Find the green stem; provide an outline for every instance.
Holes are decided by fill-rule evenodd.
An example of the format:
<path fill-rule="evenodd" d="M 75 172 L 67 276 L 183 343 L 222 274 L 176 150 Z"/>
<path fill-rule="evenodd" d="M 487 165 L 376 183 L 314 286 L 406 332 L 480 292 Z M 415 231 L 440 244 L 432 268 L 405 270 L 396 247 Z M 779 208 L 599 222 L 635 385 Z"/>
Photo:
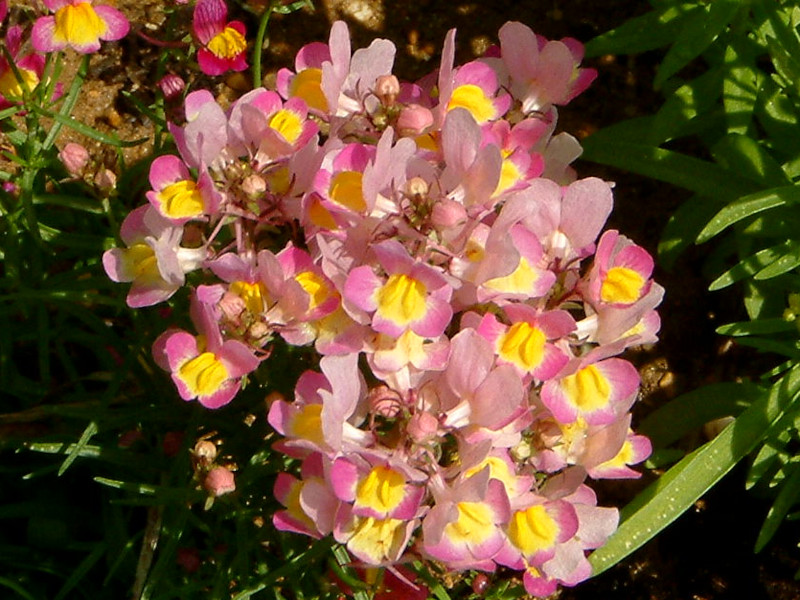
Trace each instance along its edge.
<path fill-rule="evenodd" d="M 253 88 L 261 87 L 262 83 L 262 57 L 264 41 L 266 37 L 267 26 L 272 13 L 274 12 L 275 2 L 272 1 L 261 17 L 256 37 L 253 59 Z"/>
<path fill-rule="evenodd" d="M 83 57 L 75 77 L 72 81 L 69 89 L 62 105 L 58 113 L 64 117 L 68 117 L 71 113 L 78 100 L 80 89 L 88 71 L 89 61 L 89 56 L 88 54 Z M 61 122 L 56 121 L 53 125 L 43 145 L 43 150 L 49 149 L 53 144 L 62 126 Z"/>

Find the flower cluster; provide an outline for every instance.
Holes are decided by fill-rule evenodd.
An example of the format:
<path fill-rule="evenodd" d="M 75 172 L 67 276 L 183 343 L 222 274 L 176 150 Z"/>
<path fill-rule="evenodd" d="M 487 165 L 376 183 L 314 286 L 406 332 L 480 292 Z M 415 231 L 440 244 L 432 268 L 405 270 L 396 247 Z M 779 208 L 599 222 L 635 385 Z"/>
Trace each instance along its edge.
<path fill-rule="evenodd" d="M 663 289 L 652 281 L 653 260 L 646 251 L 616 231 L 602 231 L 613 204 L 611 185 L 597 178 L 578 179 L 570 164 L 580 153 L 580 144 L 566 132 L 555 135 L 557 109 L 588 87 L 596 73 L 580 66 L 583 48 L 576 40 L 546 41 L 519 22 L 506 23 L 499 32 L 499 44 L 481 58 L 456 67 L 454 30 L 447 34 L 438 71 L 416 82 L 401 82 L 392 74 L 395 46 L 383 39 L 352 53 L 346 25 L 336 22 L 327 42 L 302 47 L 292 68 L 279 71 L 275 90 L 253 89 L 224 110 L 207 91 L 193 91 L 185 99 L 185 123 L 170 125 L 179 154 L 161 156 L 152 163 L 147 204 L 133 211 L 122 224 L 124 247 L 107 250 L 102 262 L 112 280 L 131 283 L 128 305 L 141 308 L 165 301 L 185 285 L 191 271 L 191 315 L 197 331 L 169 329 L 154 343 L 154 359 L 171 375 L 181 397 L 215 409 L 229 403 L 278 342 L 311 347 L 321 356 L 320 371 L 306 371 L 296 383 L 294 401 L 273 400 L 267 420 L 283 438 L 274 448 L 300 461 L 299 476 L 279 474 L 274 493 L 285 508 L 273 516 L 276 528 L 319 538 L 331 534 L 362 564 L 390 566 L 419 555 L 454 570 L 510 568 L 520 571 L 528 592 L 540 597 L 590 576 L 586 552 L 601 546 L 617 525 L 617 509 L 600 507 L 587 479 L 638 477 L 632 466 L 649 456 L 650 442 L 632 431 L 630 410 L 640 386 L 636 369 L 619 355 L 628 347 L 656 341 Z M 240 30 L 218 15 L 218 28 L 197 35 L 213 55 L 215 46 L 238 49 Z"/>

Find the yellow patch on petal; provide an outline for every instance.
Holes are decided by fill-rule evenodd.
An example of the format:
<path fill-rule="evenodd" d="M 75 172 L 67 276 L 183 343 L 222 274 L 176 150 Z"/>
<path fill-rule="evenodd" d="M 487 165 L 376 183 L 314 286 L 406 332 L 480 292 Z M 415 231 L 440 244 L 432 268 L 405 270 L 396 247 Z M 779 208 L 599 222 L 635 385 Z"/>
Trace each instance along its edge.
<path fill-rule="evenodd" d="M 490 471 L 490 478 L 499 480 L 503 484 L 506 491 L 509 496 L 516 494 L 517 486 L 517 480 L 515 475 L 509 468 L 508 464 L 498 457 L 491 456 L 485 459 L 478 465 L 467 470 L 464 475 L 468 478 L 473 476 L 482 471 L 488 464 Z"/>
<path fill-rule="evenodd" d="M 195 182 L 188 180 L 183 180 L 168 185 L 157 194 L 161 207 L 162 212 L 168 217 L 176 219 L 194 217 L 204 214 L 204 202 L 200 191 Z"/>
<path fill-rule="evenodd" d="M 498 184 L 491 197 L 496 197 L 513 186 L 523 177 L 517 165 L 513 161 L 506 159 L 502 161 L 500 177 Z"/>
<path fill-rule="evenodd" d="M 322 404 L 306 404 L 292 420 L 289 426 L 289 434 L 293 437 L 308 440 L 318 445 L 324 445 L 324 440 L 321 416 L 322 408 Z"/>
<path fill-rule="evenodd" d="M 21 100 L 25 92 L 31 91 L 39 84 L 40 80 L 37 74 L 33 71 L 25 68 L 17 67 L 21 80 L 18 80 L 13 70 L 10 68 L 0 76 L 0 94 L 10 101 Z"/>
<path fill-rule="evenodd" d="M 67 5 L 56 10 L 54 17 L 55 24 L 53 32 L 53 38 L 55 42 L 73 44 L 79 46 L 84 46 L 98 41 L 107 31 L 107 25 L 94 10 L 91 4 L 87 2 L 82 2 L 76 5 Z"/>
<path fill-rule="evenodd" d="M 309 107 L 322 112 L 328 112 L 328 103 L 321 88 L 322 70 L 318 68 L 308 68 L 299 72 L 292 80 L 289 87 L 289 95 L 293 97 L 299 97 L 306 102 Z"/>
<path fill-rule="evenodd" d="M 268 296 L 265 286 L 259 282 L 253 283 L 242 281 L 237 281 L 230 284 L 229 291 L 238 296 L 244 301 L 247 311 L 256 315 L 262 313 L 265 307 L 265 300 Z"/>
<path fill-rule="evenodd" d="M 156 257 L 153 248 L 148 245 L 143 243 L 133 245 L 127 249 L 123 250 L 127 270 L 132 271 L 134 279 L 142 281 L 157 281 L 161 279 Z"/>
<path fill-rule="evenodd" d="M 397 507 L 403 499 L 404 495 L 405 479 L 402 474 L 386 466 L 377 466 L 372 469 L 366 477 L 358 483 L 356 493 L 356 505 L 367 507 L 380 513 L 388 513 Z"/>
<path fill-rule="evenodd" d="M 378 564 L 386 561 L 389 557 L 393 557 L 397 552 L 404 538 L 403 521 L 396 519 L 375 519 L 371 517 L 363 518 L 356 517 L 356 521 L 352 529 L 352 536 L 347 543 L 348 548 L 355 553 L 369 557 L 373 564 Z"/>
<path fill-rule="evenodd" d="M 317 274 L 311 271 L 304 271 L 295 276 L 295 279 L 309 296 L 309 310 L 313 310 L 328 300 L 331 296 L 331 289 L 323 278 Z"/>
<path fill-rule="evenodd" d="M 610 382 L 595 365 L 588 365 L 574 374 L 565 377 L 560 384 L 570 402 L 581 410 L 587 412 L 591 412 L 605 407 L 609 402 L 612 390 Z"/>
<path fill-rule="evenodd" d="M 467 243 L 464 252 L 464 254 L 469 261 L 474 263 L 480 261 L 484 258 L 485 254 L 485 248 L 474 240 L 470 239 Z"/>
<path fill-rule="evenodd" d="M 524 555 L 529 556 L 546 549 L 550 548 L 555 544 L 559 530 L 559 526 L 554 519 L 550 516 L 542 505 L 534 505 L 525 510 L 516 512 L 512 517 L 508 527 L 508 538 Z"/>
<path fill-rule="evenodd" d="M 527 371 L 531 370 L 540 365 L 544 358 L 544 353 L 546 338 L 542 330 L 525 322 L 518 322 L 513 324 L 499 340 L 499 354 L 503 359 L 512 363 Z"/>
<path fill-rule="evenodd" d="M 298 114 L 290 110 L 282 109 L 278 111 L 269 119 L 268 126 L 279 133 L 289 144 L 294 144 L 300 136 L 303 130 L 304 121 Z"/>
<path fill-rule="evenodd" d="M 193 395 L 206 396 L 216 392 L 229 377 L 227 369 L 223 363 L 217 359 L 216 355 L 210 352 L 205 352 L 189 360 L 178 369 L 177 375 L 187 386 Z"/>
<path fill-rule="evenodd" d="M 532 289 L 539 277 L 538 273 L 534 270 L 526 258 L 522 257 L 516 269 L 508 275 L 501 277 L 491 279 L 485 282 L 483 286 L 501 293 L 527 293 Z"/>
<path fill-rule="evenodd" d="M 633 447 L 630 440 L 626 440 L 623 444 L 619 452 L 611 459 L 602 463 L 596 467 L 597 469 L 612 468 L 619 468 L 624 467 L 633 463 L 634 459 Z"/>
<path fill-rule="evenodd" d="M 308 208 L 308 217 L 312 224 L 318 227 L 329 230 L 335 230 L 339 228 L 330 211 L 324 206 L 318 198 L 313 198 Z"/>
<path fill-rule="evenodd" d="M 285 501 L 288 514 L 296 520 L 302 523 L 312 531 L 316 530 L 316 526 L 314 523 L 303 510 L 300 501 L 300 496 L 305 483 L 304 481 L 294 481 L 292 484 Z"/>
<path fill-rule="evenodd" d="M 421 282 L 404 274 L 393 274 L 377 293 L 378 313 L 383 317 L 398 325 L 404 326 L 420 319 L 424 316 L 427 310 L 426 300 L 427 296 L 426 286 Z"/>
<path fill-rule="evenodd" d="M 288 167 L 285 166 L 274 169 L 263 175 L 267 182 L 271 192 L 277 195 L 283 195 L 289 192 L 291 184 L 291 176 Z"/>
<path fill-rule="evenodd" d="M 603 302 L 614 303 L 631 304 L 639 299 L 646 280 L 639 273 L 632 269 L 625 267 L 613 267 L 607 273 L 602 285 L 600 295 Z"/>
<path fill-rule="evenodd" d="M 416 137 L 414 140 L 418 148 L 422 150 L 428 150 L 434 152 L 438 152 L 439 148 L 438 138 L 437 140 L 436 132 L 433 132 L 425 134 Z"/>
<path fill-rule="evenodd" d="M 452 541 L 458 543 L 468 542 L 474 544 L 479 544 L 487 540 L 495 531 L 492 511 L 486 504 L 479 502 L 458 502 L 457 507 L 458 516 L 456 521 L 447 524 L 444 529 L 444 534 Z"/>
<path fill-rule="evenodd" d="M 208 43 L 207 47 L 209 51 L 217 57 L 223 59 L 232 59 L 246 50 L 246 41 L 243 35 L 238 31 L 232 27 L 226 26 L 223 31 L 214 36 Z"/>
<path fill-rule="evenodd" d="M 448 111 L 458 108 L 463 108 L 469 111 L 477 123 L 482 124 L 496 117 L 496 111 L 492 99 L 488 98 L 479 86 L 472 84 L 465 84 L 454 89 L 447 107 Z"/>
<path fill-rule="evenodd" d="M 335 202 L 356 212 L 362 212 L 367 208 L 366 203 L 363 197 L 363 191 L 362 184 L 363 174 L 356 171 L 341 171 L 334 176 L 329 187 L 329 197 Z"/>

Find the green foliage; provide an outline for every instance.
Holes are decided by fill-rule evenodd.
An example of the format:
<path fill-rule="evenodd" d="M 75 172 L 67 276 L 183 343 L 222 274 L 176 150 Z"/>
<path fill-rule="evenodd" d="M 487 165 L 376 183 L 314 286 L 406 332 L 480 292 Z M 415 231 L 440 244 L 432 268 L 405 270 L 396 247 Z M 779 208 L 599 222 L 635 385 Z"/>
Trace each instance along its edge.
<path fill-rule="evenodd" d="M 716 243 L 716 249 L 710 256 L 707 269 L 716 273 L 708 289 L 714 291 L 738 285 L 749 320 L 720 326 L 718 334 L 737 337 L 737 342 L 788 360 L 765 375 L 760 383 L 724 383 L 695 390 L 648 416 L 641 430 L 652 437 L 656 457 L 668 455 L 666 447 L 706 421 L 725 415 L 737 419 L 716 438 L 686 456 L 623 510 L 623 523 L 609 544 L 591 556 L 596 573 L 604 570 L 641 545 L 678 516 L 739 461 L 752 456 L 747 486 L 773 499 L 754 549 L 761 551 L 800 502 L 800 470 L 794 448 L 800 438 L 800 328 L 800 234 L 800 34 L 800 7 L 786 0 L 652 2 L 655 9 L 588 43 L 586 54 L 633 53 L 666 48 L 653 85 L 665 91 L 666 100 L 655 115 L 612 125 L 586 139 L 584 158 L 648 176 L 686 189 L 694 194 L 671 216 L 658 247 L 662 266 L 671 268 L 681 253 L 692 244 Z"/>

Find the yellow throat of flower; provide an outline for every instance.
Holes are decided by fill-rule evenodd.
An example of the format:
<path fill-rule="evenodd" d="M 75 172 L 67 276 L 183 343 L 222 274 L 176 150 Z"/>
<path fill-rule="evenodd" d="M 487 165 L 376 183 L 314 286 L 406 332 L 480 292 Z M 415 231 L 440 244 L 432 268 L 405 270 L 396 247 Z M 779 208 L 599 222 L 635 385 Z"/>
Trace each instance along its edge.
<path fill-rule="evenodd" d="M 96 41 L 107 32 L 107 25 L 94 10 L 91 4 L 87 2 L 83 2 L 76 5 L 68 5 L 58 9 L 55 13 L 55 24 L 53 34 L 54 39 L 59 42 L 78 45 L 85 45 Z"/>

